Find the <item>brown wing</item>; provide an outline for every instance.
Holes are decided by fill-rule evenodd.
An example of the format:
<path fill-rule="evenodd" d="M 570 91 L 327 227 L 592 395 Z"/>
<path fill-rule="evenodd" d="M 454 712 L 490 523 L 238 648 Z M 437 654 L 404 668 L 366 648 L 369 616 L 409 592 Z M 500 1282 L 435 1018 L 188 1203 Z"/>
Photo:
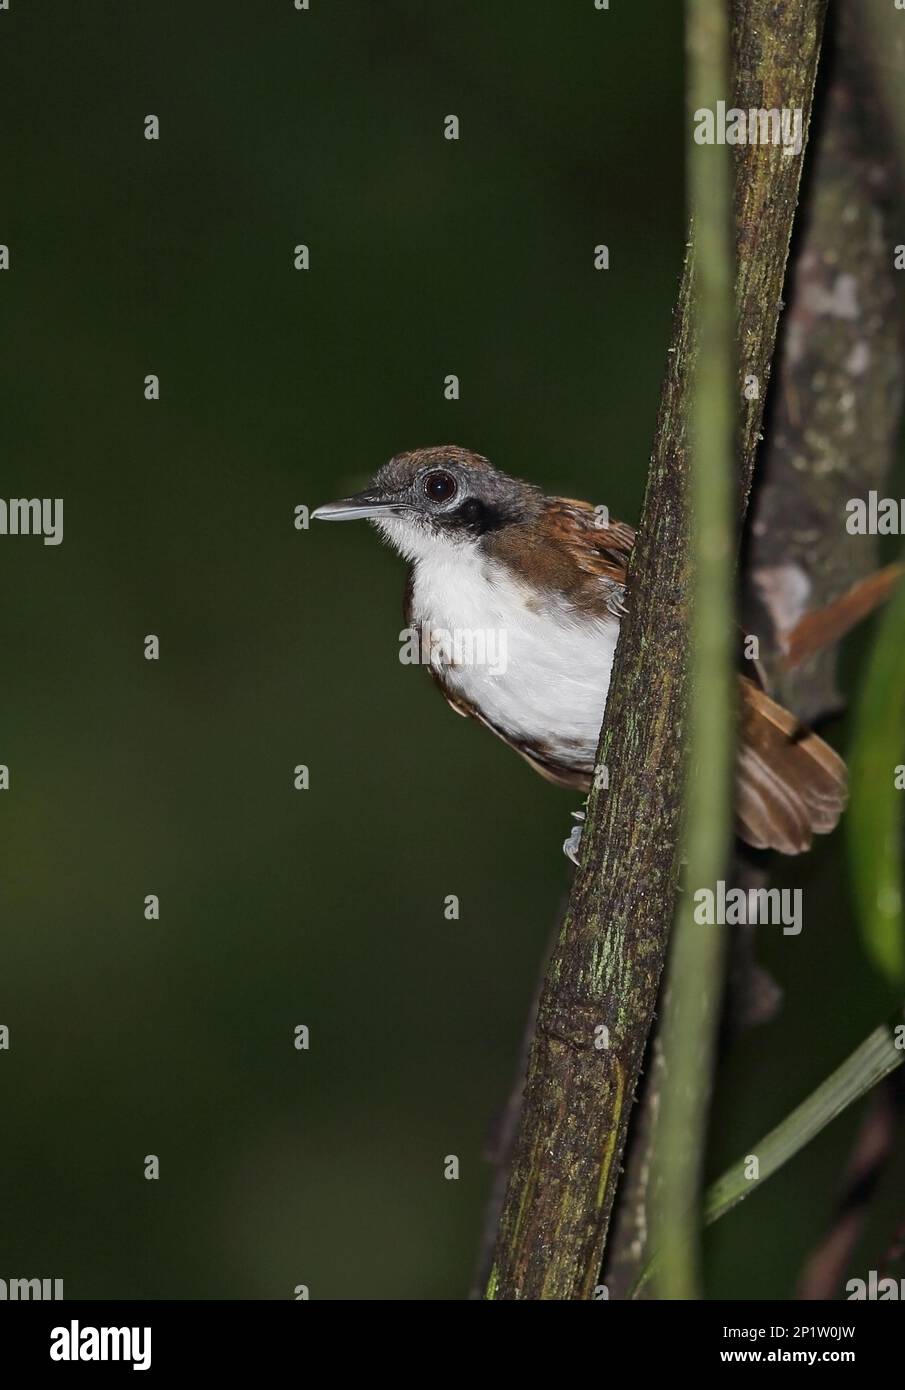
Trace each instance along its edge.
<path fill-rule="evenodd" d="M 487 552 L 536 587 L 559 593 L 578 609 L 603 616 L 618 614 L 621 610 L 627 563 L 634 539 L 634 530 L 624 523 L 609 519 L 602 508 L 598 511 L 589 504 L 565 498 L 545 499 L 541 514 L 529 527 L 513 526 L 502 528 L 485 540 Z"/>
<path fill-rule="evenodd" d="M 606 508 L 597 509 L 585 502 L 563 498 L 552 498 L 545 507 L 545 524 L 556 541 L 567 551 L 578 568 L 585 574 L 624 585 L 627 565 L 635 537 L 635 530 L 626 523 L 610 518 Z"/>

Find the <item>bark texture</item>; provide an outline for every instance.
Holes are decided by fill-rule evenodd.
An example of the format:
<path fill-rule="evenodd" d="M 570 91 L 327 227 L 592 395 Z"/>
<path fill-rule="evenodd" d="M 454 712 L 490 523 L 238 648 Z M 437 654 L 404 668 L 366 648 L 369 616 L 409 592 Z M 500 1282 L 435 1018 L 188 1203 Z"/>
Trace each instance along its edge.
<path fill-rule="evenodd" d="M 762 636 L 762 655 L 778 698 L 808 723 L 835 711 L 842 701 L 836 683 L 837 648 L 828 649 L 800 668 L 786 673 L 778 660 L 785 636 L 806 613 L 833 600 L 878 567 L 877 538 L 848 535 L 846 501 L 882 487 L 891 465 L 900 418 L 903 369 L 901 317 L 897 305 L 890 210 L 894 168 L 869 66 L 861 45 L 858 0 L 840 0 L 835 11 L 835 38 L 813 143 L 805 217 L 793 268 L 776 391 L 752 514 L 746 567 L 750 623 Z M 905 61 L 899 74 L 905 92 Z"/>
<path fill-rule="evenodd" d="M 878 562 L 876 538 L 849 536 L 845 530 L 845 501 L 883 485 L 892 464 L 900 419 L 903 372 L 903 322 L 894 273 L 896 163 L 875 72 L 873 51 L 864 41 L 857 0 L 838 0 L 821 65 L 803 203 L 789 278 L 788 301 L 752 507 L 744 570 L 745 626 L 760 637 L 763 663 L 779 700 L 809 723 L 838 709 L 837 650 L 833 645 L 793 672 L 782 668 L 784 638 L 805 613 L 824 607 L 874 570 Z M 631 1144 L 605 1275 L 611 1298 L 624 1298 L 648 1259 L 649 1213 L 656 1194 L 651 1191 L 651 1159 L 662 1087 L 669 1082 L 669 1066 L 655 1037 Z M 748 964 L 740 979 L 745 1016 L 727 1019 L 730 1029 L 764 1020 L 778 1003 L 763 972 Z M 894 65 L 899 91 L 905 92 L 905 34 L 901 43 L 882 47 L 888 78 Z M 762 868 L 746 862 L 737 881 L 751 887 L 766 882 Z"/>
<path fill-rule="evenodd" d="M 694 362 L 693 307 L 694 257 L 690 248 L 679 293 L 643 511 L 629 574 L 628 615 L 624 618 L 597 760 L 608 769 L 609 790 L 594 790 L 568 913 L 548 964 L 527 1075 L 522 1112 L 486 1297 L 509 1299 L 581 1299 L 594 1297 L 634 1096 L 651 1024 L 673 912 L 683 787 L 688 604 L 691 561 L 687 537 L 688 439 L 691 370 Z M 737 466 L 741 512 L 750 488 L 803 157 L 770 145 L 737 146 L 735 194 L 740 421 Z M 729 106 L 800 108 L 807 131 L 824 14 L 824 0 L 738 0 L 732 5 L 733 85 Z M 758 394 L 744 396 L 742 383 L 754 377 Z"/>

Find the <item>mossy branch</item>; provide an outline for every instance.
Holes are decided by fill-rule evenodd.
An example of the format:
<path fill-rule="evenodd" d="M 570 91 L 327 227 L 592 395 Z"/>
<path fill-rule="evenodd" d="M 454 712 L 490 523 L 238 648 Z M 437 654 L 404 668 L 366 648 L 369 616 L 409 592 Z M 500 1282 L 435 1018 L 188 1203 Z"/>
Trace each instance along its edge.
<path fill-rule="evenodd" d="M 905 33 L 892 11 L 880 42 L 885 81 L 866 41 L 863 0 L 839 0 L 827 18 L 808 154 L 807 195 L 798 215 L 794 264 L 787 276 L 781 343 L 771 385 L 770 419 L 757 467 L 757 486 L 748 520 L 743 627 L 760 635 L 760 657 L 770 688 L 789 709 L 811 723 L 841 706 L 836 673 L 839 649 L 833 644 L 791 671 L 784 664 L 784 643 L 800 615 L 802 584 L 808 609 L 820 610 L 880 566 L 876 538 L 845 535 L 846 500 L 885 486 L 898 436 L 903 368 L 903 335 L 890 252 L 900 220 L 891 204 L 896 164 L 881 99 L 886 88 L 905 93 Z M 606 1279 L 611 1297 L 626 1297 L 651 1251 L 651 1217 L 659 1196 L 651 1159 L 658 1140 L 664 1099 L 674 1086 L 674 1071 L 664 1058 L 661 1037 L 648 1050 L 642 1109 L 632 1120 L 631 1152 L 617 1202 L 618 1228 L 609 1241 Z M 750 975 L 750 944 L 738 957 L 743 979 L 755 983 L 756 1017 L 765 1001 L 763 974 Z M 725 1023 L 734 1031 L 752 1000 L 746 989 L 729 1001 Z M 756 870 L 747 861 L 737 868 L 735 882 L 748 887 Z M 847 1206 L 839 1223 L 853 1242 L 859 1229 Z M 836 1261 L 843 1243 L 834 1226 L 825 1239 Z"/>
<path fill-rule="evenodd" d="M 549 960 L 528 1067 L 522 1114 L 486 1297 L 500 1299 L 593 1298 L 636 1087 L 649 1032 L 673 913 L 683 788 L 688 616 L 692 556 L 688 537 L 689 427 L 696 348 L 693 305 L 694 257 L 690 249 L 681 282 L 643 512 L 629 574 L 629 605 L 618 647 L 597 760 L 608 768 L 609 788 L 591 791 L 582 857 L 564 924 Z M 801 157 L 772 146 L 746 145 L 735 148 L 735 197 L 737 351 L 742 377 L 756 377 L 760 390 L 740 400 L 736 475 L 743 508 L 748 493 L 775 340 L 781 292 L 799 185 Z M 734 0 L 731 13 L 734 106 L 800 108 L 807 129 L 825 8 L 824 0 Z"/>

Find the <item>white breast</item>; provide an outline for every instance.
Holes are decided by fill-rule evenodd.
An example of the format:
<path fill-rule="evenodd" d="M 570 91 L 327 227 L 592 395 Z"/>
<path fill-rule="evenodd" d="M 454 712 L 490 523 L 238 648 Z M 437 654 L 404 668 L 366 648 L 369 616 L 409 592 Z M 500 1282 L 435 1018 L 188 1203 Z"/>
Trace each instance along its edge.
<path fill-rule="evenodd" d="M 460 647 L 432 652 L 431 663 L 441 668 L 450 690 L 475 706 L 489 722 L 514 739 L 545 743 L 555 760 L 592 770 L 619 626 L 615 615 L 605 619 L 590 618 L 562 600 L 541 602 L 536 590 L 515 578 L 506 566 L 490 561 L 472 544 L 433 538 L 428 545 L 414 547 L 408 536 L 393 534 L 393 522 L 380 527 L 413 562 L 412 624 L 452 635 L 464 634 Z"/>

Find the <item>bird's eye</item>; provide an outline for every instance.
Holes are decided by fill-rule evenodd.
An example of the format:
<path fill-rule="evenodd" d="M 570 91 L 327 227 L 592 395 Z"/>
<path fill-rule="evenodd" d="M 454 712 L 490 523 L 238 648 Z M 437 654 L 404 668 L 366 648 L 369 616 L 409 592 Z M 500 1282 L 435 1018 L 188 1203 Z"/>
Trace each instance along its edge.
<path fill-rule="evenodd" d="M 457 484 L 455 478 L 450 474 L 444 471 L 433 471 L 427 475 L 424 481 L 424 488 L 427 495 L 431 500 L 440 503 L 450 500 L 455 494 L 457 490 Z"/>

